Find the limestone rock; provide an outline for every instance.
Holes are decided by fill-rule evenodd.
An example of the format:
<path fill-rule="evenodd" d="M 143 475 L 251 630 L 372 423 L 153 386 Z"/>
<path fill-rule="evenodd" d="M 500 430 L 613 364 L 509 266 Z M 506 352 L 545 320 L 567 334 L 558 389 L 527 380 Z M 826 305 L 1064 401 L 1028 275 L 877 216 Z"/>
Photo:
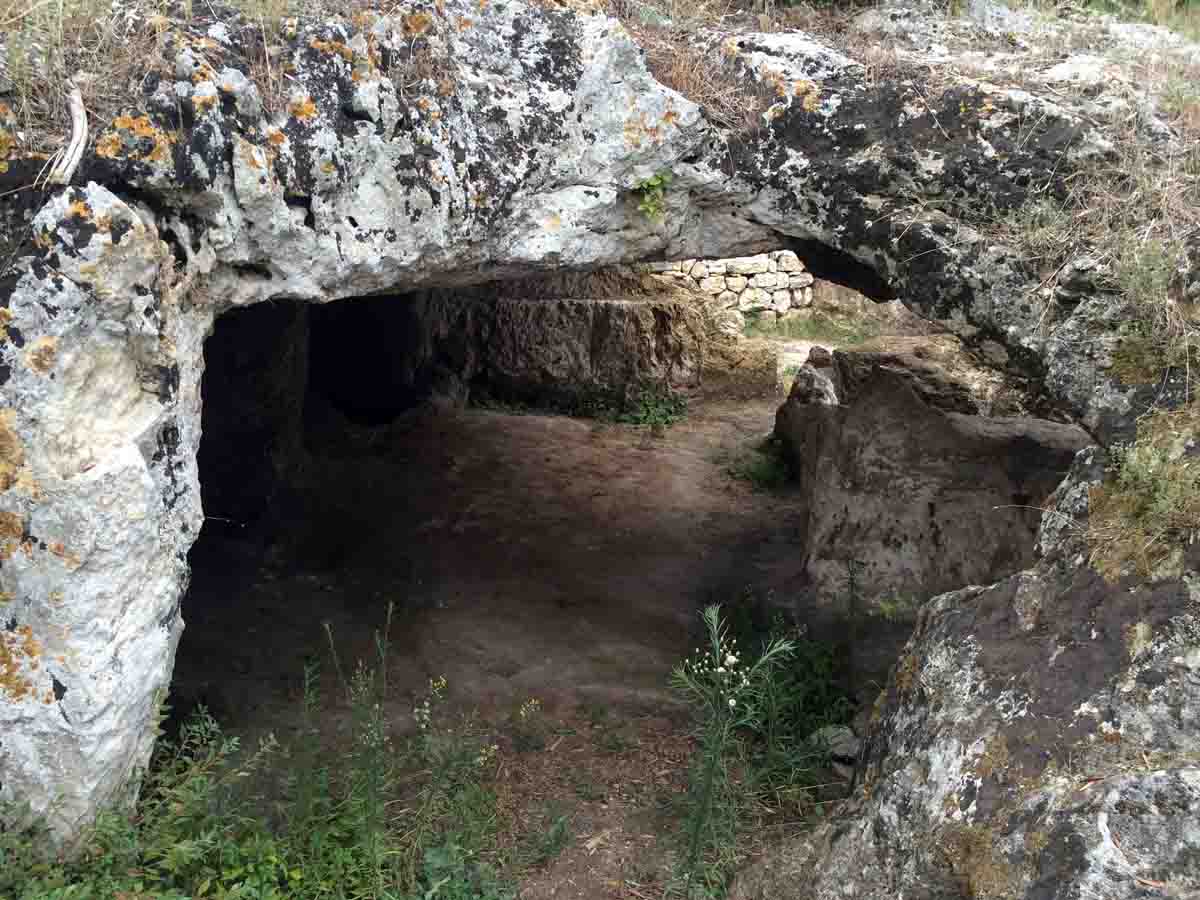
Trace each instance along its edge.
<path fill-rule="evenodd" d="M 777 263 L 778 271 L 788 273 L 798 273 L 802 272 L 804 268 L 799 258 L 793 251 L 786 250 L 777 252 L 771 255 Z"/>
<path fill-rule="evenodd" d="M 899 61 L 929 67 L 944 86 L 934 97 L 910 77 L 868 76 L 864 63 L 802 31 L 704 36 L 737 46 L 729 71 L 748 86 L 786 85 L 752 135 L 723 133 L 688 99 L 654 81 L 630 32 L 610 17 L 529 3 L 445 0 L 418 41 L 390 14 L 361 25 L 300 19 L 279 46 L 289 94 L 278 113 L 267 114 L 251 68 L 261 36 L 200 19 L 161 36 L 154 69 L 124 114 L 101 126 L 70 190 L 27 191 L 45 160 L 5 149 L 0 198 L 43 208 L 0 215 L 15 260 L 0 275 L 5 341 L 0 343 L 0 504 L 4 641 L 17 662 L 0 706 L 0 801 L 24 800 L 68 838 L 102 806 L 127 796 L 151 746 L 157 703 L 169 678 L 189 549 L 202 521 L 196 471 L 204 338 L 216 316 L 232 307 L 283 300 L 315 303 L 662 259 L 730 257 L 727 281 L 787 269 L 765 252 L 802 241 L 839 260 L 873 298 L 896 297 L 995 355 L 1102 442 L 1128 437 L 1146 404 L 1179 397 L 1178 384 L 1127 383 L 1112 372 L 1116 326 L 1131 314 L 1124 302 L 1075 278 L 1064 303 L 1027 302 L 1041 283 L 1020 254 L 977 229 L 978 217 L 1015 209 L 1036 191 L 1063 197 L 1081 170 L 1113 156 L 1109 130 L 1163 143 L 1176 140 L 1130 78 L 1086 76 L 1091 88 L 1071 92 L 1030 84 L 1028 53 L 978 54 L 980 35 L 1012 47 L 990 13 L 959 22 L 918 3 L 887 3 L 857 15 L 850 30 L 893 34 Z M 1042 897 L 1057 889 L 1117 897 L 1114 876 L 1180 877 L 1193 841 L 1193 778 L 1175 757 L 1195 680 L 1183 646 L 1153 656 L 1147 679 L 1116 696 L 1119 630 L 1144 620 L 1167 635 L 1186 590 L 1179 582 L 1109 590 L 1076 561 L 1027 583 L 1021 606 L 1042 587 L 1059 625 L 1027 635 L 1009 618 L 1016 577 L 936 603 L 870 744 L 878 777 L 872 805 L 798 884 L 822 897 L 849 886 L 866 898 L 895 896 L 873 878 L 897 878 L 913 896 L 973 882 L 982 894 L 1018 894 L 1035 866 Z M 843 454 L 812 453 L 836 498 L 857 499 L 888 488 L 922 503 L 861 524 L 922 545 L 917 558 L 929 560 L 936 540 L 989 546 L 1015 514 L 970 523 L 928 490 L 960 449 L 968 458 L 951 484 L 964 491 L 968 472 L 999 506 L 1042 491 L 1050 470 L 1012 462 L 1066 451 L 1062 433 L 979 419 L 958 404 L 971 398 L 912 366 L 839 366 L 836 407 L 806 408 L 814 422 L 783 413 L 792 442 L 816 441 Z M 1082 799 L 1020 755 L 1020 776 L 1041 805 L 1020 812 L 1016 780 L 992 783 L 1001 737 L 1008 748 L 1044 748 L 1062 773 L 1078 723 L 1059 708 L 1069 701 L 1153 727 L 1146 751 L 1166 754 L 1162 768 L 1119 775 Z M 616 358 L 510 347 L 496 364 L 518 381 L 543 364 L 563 373 L 628 374 Z M 514 295 L 508 328 L 582 341 L 590 313 Z M 1130 55 L 1194 53 L 1157 29 L 1101 21 L 1096 40 Z M 942 847 L 968 861 L 995 845 L 1019 871 L 1013 889 L 929 862 Z M 1093 823 L 1109 816 L 1139 842 L 1160 841 L 1159 863 L 1122 862 Z M 987 578 L 1024 555 L 969 562 L 948 550 L 945 570 L 920 573 L 930 584 Z M 637 210 L 637 184 L 668 169 L 674 174 L 659 221 Z M 1014 15 L 1013 41 L 1069 47 L 1071 35 Z M 650 340 L 642 309 L 617 323 L 624 342 Z M 1022 679 L 1051 665 L 1050 633 L 1069 679 Z M 1196 255 L 1172 283 L 1196 301 Z M 745 367 L 775 378 L 770 348 L 757 348 Z M 894 436 L 916 423 L 931 444 L 923 453 Z M 768 310 L 771 295 L 754 287 L 744 310 Z M 980 462 L 983 449 L 1008 454 L 1005 468 Z M 1170 811 L 1157 806 L 1160 787 L 1181 799 Z M 654 364 L 672 367 L 687 354 L 672 348 Z M 424 75 L 413 54 L 433 62 L 440 77 Z M 1047 713 L 1014 725 L 1021 707 Z M 1011 845 L 1027 834 L 1030 860 Z"/>
<path fill-rule="evenodd" d="M 991 418 L 978 415 L 981 406 L 969 385 L 936 362 L 903 353 L 838 351 L 821 376 L 798 377 L 787 402 L 779 410 L 776 427 L 795 467 L 808 511 L 803 594 L 819 605 L 821 597 L 836 598 L 844 591 L 846 558 L 858 562 L 857 589 L 864 602 L 876 597 L 921 597 L 966 584 L 986 584 L 1031 564 L 1039 518 L 1036 511 L 1065 475 L 1076 452 L 1091 442 L 1079 428 L 1019 417 Z M 838 401 L 832 404 L 823 383 L 829 382 Z M 984 517 L 968 510 L 990 509 Z"/>
<path fill-rule="evenodd" d="M 750 276 L 769 272 L 769 258 L 766 254 L 758 256 L 728 259 L 726 263 L 728 273 L 735 275 Z"/>
<path fill-rule="evenodd" d="M 760 288 L 748 287 L 739 296 L 739 308 L 744 312 L 759 312 L 771 309 L 773 301 L 771 293 Z"/>
<path fill-rule="evenodd" d="M 726 285 L 729 290 L 739 294 L 747 288 L 749 281 L 744 275 L 730 274 L 726 276 Z"/>

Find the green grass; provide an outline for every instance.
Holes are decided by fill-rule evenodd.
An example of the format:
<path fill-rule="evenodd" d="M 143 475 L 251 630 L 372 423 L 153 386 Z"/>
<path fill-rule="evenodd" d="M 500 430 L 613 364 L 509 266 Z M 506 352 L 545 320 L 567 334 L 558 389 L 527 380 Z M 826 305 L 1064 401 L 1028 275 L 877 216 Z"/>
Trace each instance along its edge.
<path fill-rule="evenodd" d="M 1188 453 L 1188 445 L 1200 431 L 1200 406 L 1195 402 L 1175 411 L 1155 411 L 1141 420 L 1135 442 L 1111 449 L 1112 466 L 1105 483 L 1090 490 L 1087 532 L 1092 564 L 1112 581 L 1131 573 L 1146 578 L 1181 566 L 1182 550 L 1200 534 L 1200 462 Z"/>
<path fill-rule="evenodd" d="M 813 312 L 807 316 L 777 320 L 770 314 L 748 319 L 743 333 L 748 337 L 782 340 L 800 340 L 844 346 L 856 346 L 879 336 L 881 331 L 877 324 L 867 319 L 835 318 L 820 312 Z"/>
<path fill-rule="evenodd" d="M 446 898 L 453 900 L 511 900 L 517 893 L 497 842 L 502 819 L 487 774 L 495 750 L 469 721 L 450 722 L 440 708 L 445 681 L 432 683 L 429 695 L 414 711 L 419 733 L 404 741 L 395 740 L 387 718 L 387 632 L 377 636 L 377 660 L 347 673 L 333 655 L 352 724 L 349 745 L 319 727 L 317 713 L 327 702 L 317 695 L 317 670 L 305 671 L 305 697 L 297 713 L 301 734 L 291 748 L 269 740 L 249 756 L 203 710 L 184 725 L 177 741 L 159 741 L 135 809 L 104 812 L 84 841 L 85 852 L 74 858 L 47 857 L 47 836 L 36 829 L 0 833 L 0 895 L 8 900 L 63 900 L 67 898 L 152 897 L 161 900 L 196 898 L 330 900 Z M 332 756 L 317 749 L 338 746 Z"/>
<path fill-rule="evenodd" d="M 571 394 L 551 395 L 531 400 L 498 400 L 481 391 L 473 394 L 471 400 L 475 407 L 516 415 L 562 415 L 611 423 L 659 429 L 669 427 L 684 419 L 687 413 L 687 398 L 666 385 L 647 383 L 626 394 L 608 391 L 588 391 Z"/>
<path fill-rule="evenodd" d="M 733 477 L 748 483 L 756 490 L 766 492 L 777 491 L 787 486 L 792 478 L 792 470 L 782 443 L 773 439 L 769 439 L 735 457 L 727 466 L 727 472 Z"/>

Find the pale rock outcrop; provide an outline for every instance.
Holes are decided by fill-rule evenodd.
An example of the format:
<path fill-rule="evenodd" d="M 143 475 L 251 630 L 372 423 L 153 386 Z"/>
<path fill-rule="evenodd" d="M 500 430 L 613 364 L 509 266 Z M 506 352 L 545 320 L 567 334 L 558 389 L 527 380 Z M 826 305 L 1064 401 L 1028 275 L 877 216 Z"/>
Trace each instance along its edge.
<path fill-rule="evenodd" d="M 1177 402 L 1179 382 L 1126 383 L 1113 372 L 1111 331 L 1127 312 L 1123 299 L 1088 282 L 1080 261 L 1060 297 L 983 226 L 1031 195 L 1064 197 L 1074 174 L 1112 153 L 1105 129 L 1132 121 L 1146 140 L 1171 141 L 1170 129 L 1130 78 L 1103 77 L 1091 91 L 1051 90 L 1027 55 L 1042 39 L 1031 16 L 964 24 L 915 4 L 868 9 L 852 28 L 890 34 L 945 84 L 935 93 L 908 78 L 873 77 L 862 62 L 804 32 L 705 35 L 736 77 L 773 93 L 756 132 L 732 135 L 710 124 L 695 104 L 654 81 L 629 33 L 614 19 L 525 3 L 446 2 L 431 10 L 425 32 L 406 35 L 402 15 L 298 24 L 280 40 L 289 94 L 273 114 L 251 78 L 260 32 L 240 17 L 167 32 L 157 50 L 165 66 L 98 136 L 72 187 L 52 195 L 25 189 L 44 162 L 18 152 L 9 117 L 0 123 L 0 195 L 4 200 L 0 291 L 0 801 L 27 802 L 63 839 L 75 836 L 100 807 L 128 796 L 152 743 L 157 709 L 169 680 L 189 548 L 202 522 L 196 468 L 204 339 L 217 315 L 231 307 L 274 300 L 324 301 L 659 259 L 714 259 L 792 247 L 819 278 L 817 261 L 878 300 L 898 297 L 1041 389 L 1044 404 L 1076 419 L 1102 444 L 1128 437 L 1148 402 Z M 869 734 L 858 806 L 773 861 L 798 877 L 746 876 L 740 896 L 1019 896 L 1128 896 L 1138 878 L 1190 886 L 1197 851 L 1195 559 L 1180 580 L 1109 586 L 1098 580 L 1070 529 L 1056 535 L 1042 562 L 991 587 L 962 588 L 929 604 Z M 1099 25 L 1099 44 L 1190 54 L 1149 28 Z M 661 171 L 673 172 L 661 219 L 639 213 L 636 186 Z M 751 276 L 772 272 L 769 260 L 717 271 L 740 300 Z M 1194 265 L 1178 277 L 1187 298 L 1196 282 Z M 1004 52 L 976 51 L 981 35 Z M 1078 504 L 1087 491 L 1059 489 Z"/>

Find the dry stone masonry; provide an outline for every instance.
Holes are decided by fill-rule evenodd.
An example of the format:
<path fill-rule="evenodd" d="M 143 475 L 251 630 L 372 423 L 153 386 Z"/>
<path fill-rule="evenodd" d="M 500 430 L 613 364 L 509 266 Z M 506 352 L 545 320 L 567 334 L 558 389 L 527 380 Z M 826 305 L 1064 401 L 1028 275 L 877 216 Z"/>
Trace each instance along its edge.
<path fill-rule="evenodd" d="M 645 270 L 664 283 L 678 286 L 711 297 L 720 309 L 755 316 L 767 313 L 784 316 L 793 309 L 803 309 L 812 305 L 814 278 L 793 251 L 784 250 L 747 257 L 709 260 L 686 260 L 674 262 L 646 264 Z"/>
<path fill-rule="evenodd" d="M 660 260 L 739 258 L 735 266 L 666 269 L 742 311 L 789 312 L 808 302 L 807 274 L 777 247 L 807 248 L 872 289 L 951 329 L 1097 442 L 1080 454 L 1040 524 L 1040 559 L 995 584 L 964 587 L 930 601 L 876 708 L 855 798 L 841 816 L 746 874 L 736 897 L 1021 897 L 1033 900 L 1151 896 L 1148 885 L 1168 884 L 1181 897 L 1200 888 L 1200 626 L 1200 548 L 1190 547 L 1174 571 L 1155 581 L 1106 582 L 1090 566 L 1079 532 L 1109 444 L 1129 437 L 1149 404 L 1179 402 L 1179 379 L 1136 376 L 1113 365 L 1128 302 L 1092 279 L 1075 278 L 1064 296 L 986 226 L 1032 196 L 1064 198 L 1076 173 L 1113 157 L 1112 130 L 1132 128 L 1162 151 L 1177 139 L 1136 78 L 1103 74 L 1078 92 L 1062 86 L 1072 74 L 1038 48 L 1077 46 L 1067 25 L 973 1 L 965 20 L 917 3 L 883 3 L 847 24 L 850 42 L 897 44 L 895 73 L 801 31 L 699 35 L 747 88 L 773 98 L 754 129 L 734 134 L 711 123 L 696 103 L 653 80 L 630 33 L 612 17 L 529 2 L 446 1 L 343 21 L 301 21 L 281 39 L 287 95 L 272 114 L 254 80 L 259 27 L 235 15 L 166 29 L 154 51 L 159 69 L 100 132 L 68 189 L 28 190 L 45 161 L 23 151 L 7 106 L 0 103 L 0 238 L 0 379 L 0 801 L 25 804 L 63 839 L 76 838 L 101 807 L 130 798 L 150 750 L 179 635 L 187 553 L 203 522 L 197 469 L 205 340 L 217 316 L 235 307 L 271 301 L 325 302 Z M 1092 52 L 1198 58 L 1196 48 L 1157 29 L 1097 20 L 1086 36 Z M 659 219 L 638 211 L 637 186 L 664 170 L 673 174 Z M 1172 278 L 1189 304 L 1200 275 L 1191 263 Z M 404 17 L 418 7 L 428 26 L 414 36 Z"/>

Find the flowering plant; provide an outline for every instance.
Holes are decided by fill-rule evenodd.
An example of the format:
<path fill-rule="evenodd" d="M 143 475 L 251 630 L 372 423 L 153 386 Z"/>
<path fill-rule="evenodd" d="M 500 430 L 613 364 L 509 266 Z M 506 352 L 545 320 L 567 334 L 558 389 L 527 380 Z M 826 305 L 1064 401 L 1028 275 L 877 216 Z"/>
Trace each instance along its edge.
<path fill-rule="evenodd" d="M 737 804 L 731 790 L 728 761 L 738 748 L 737 729 L 756 726 L 761 719 L 763 703 L 775 667 L 793 654 L 793 641 L 779 638 L 772 640 L 753 661 L 745 659 L 734 638 L 730 638 L 719 605 L 711 605 L 703 611 L 707 642 L 672 670 L 671 685 L 693 706 L 698 718 L 697 737 L 699 745 L 689 785 L 688 808 L 685 821 L 683 855 L 680 875 L 689 896 L 707 896 L 717 885 L 703 883 L 712 872 L 706 873 L 702 863 L 707 852 L 722 845 L 737 816 Z"/>

